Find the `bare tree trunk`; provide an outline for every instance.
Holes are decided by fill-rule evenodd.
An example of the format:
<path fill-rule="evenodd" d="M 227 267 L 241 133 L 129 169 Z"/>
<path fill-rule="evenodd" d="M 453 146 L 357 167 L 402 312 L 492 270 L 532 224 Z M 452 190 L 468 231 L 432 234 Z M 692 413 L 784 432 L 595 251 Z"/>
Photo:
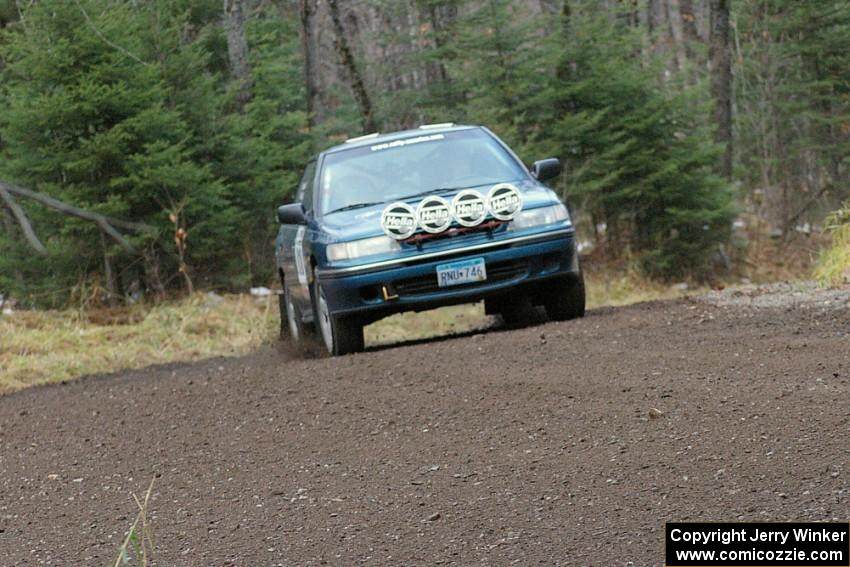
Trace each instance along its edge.
<path fill-rule="evenodd" d="M 674 46 L 677 69 L 681 71 L 685 69 L 687 65 L 687 58 L 684 34 L 682 24 L 682 15 L 679 0 L 666 0 L 668 19 L 673 40 Z"/>
<path fill-rule="evenodd" d="M 710 0 L 696 0 L 696 7 L 694 8 L 695 24 L 700 41 L 706 44 L 710 43 L 710 28 L 711 30 L 710 17 L 711 12 L 710 7 Z"/>
<path fill-rule="evenodd" d="M 646 5 L 646 23 L 648 32 L 652 37 L 658 26 L 658 0 L 647 0 Z M 650 39 L 654 41 L 654 37 Z"/>
<path fill-rule="evenodd" d="M 497 7 L 494 0 L 490 0 L 488 4 L 490 9 L 490 13 L 492 17 L 492 23 L 494 34 L 497 39 L 496 44 L 497 59 L 504 72 L 504 81 L 508 83 L 512 82 L 512 68 L 508 61 L 508 57 L 501 39 L 502 37 L 502 30 L 498 28 Z"/>
<path fill-rule="evenodd" d="M 717 127 L 715 136 L 715 140 L 719 143 L 725 144 L 725 150 L 721 160 L 720 172 L 726 179 L 731 179 L 733 160 L 732 95 L 732 76 L 729 26 L 730 8 L 730 0 L 711 0 L 711 32 L 710 51 L 711 75 L 711 89 L 715 104 L 714 118 Z"/>
<path fill-rule="evenodd" d="M 299 0 L 299 14 L 301 29 L 302 49 L 304 61 L 304 74 L 306 93 L 306 103 L 308 118 L 308 124 L 311 129 L 315 126 L 316 122 L 317 99 L 318 95 L 317 77 L 318 69 L 316 63 L 316 45 L 314 33 L 314 19 L 316 11 L 316 0 Z"/>
<path fill-rule="evenodd" d="M 359 109 L 361 116 L 363 131 L 367 133 L 376 131 L 372 104 L 361 73 L 357 65 L 352 51 L 347 40 L 339 9 L 338 0 L 327 0 L 334 29 L 334 45 L 340 62 L 348 75 L 352 92 Z"/>
<path fill-rule="evenodd" d="M 648 0 L 641 10 L 640 8 L 643 7 L 639 5 L 637 15 L 638 27 L 646 33 L 646 40 L 642 46 L 642 61 L 645 62 L 649 61 L 652 54 L 653 42 L 650 13 L 650 9 L 649 5 L 652 0 Z"/>
<path fill-rule="evenodd" d="M 695 0 L 680 0 L 680 13 L 683 24 L 685 37 L 690 41 L 697 40 L 699 37 L 697 26 L 697 13 L 694 6 Z"/>
<path fill-rule="evenodd" d="M 6 208 L 0 207 L 0 219 L 11 240 L 16 241 L 16 235 L 15 226 L 16 222 L 11 211 Z M 14 272 L 15 281 L 19 284 L 22 284 L 23 280 L 23 275 L 16 265 Z M 8 299 L 8 293 L 6 299 Z"/>
<path fill-rule="evenodd" d="M 165 288 L 161 276 L 161 271 L 159 263 L 159 259 L 156 250 L 153 246 L 149 246 L 148 249 L 143 252 L 145 269 L 145 277 L 147 290 L 151 291 L 156 301 L 158 301 L 165 296 Z"/>
<path fill-rule="evenodd" d="M 246 20 L 246 8 L 244 0 L 224 0 L 224 27 L 226 32 L 231 75 L 238 85 L 236 97 L 236 104 L 239 111 L 243 110 L 245 105 L 251 98 L 253 85 L 245 30 Z"/>
<path fill-rule="evenodd" d="M 427 17 L 430 22 L 434 38 L 434 47 L 440 49 L 444 46 L 444 42 L 442 24 L 436 6 L 432 3 L 427 4 Z M 447 81 L 448 75 L 443 61 L 439 59 L 430 64 L 433 76 L 431 80 L 442 82 Z"/>
<path fill-rule="evenodd" d="M 698 57 L 693 48 L 696 43 L 700 41 L 700 37 L 697 22 L 697 13 L 694 5 L 697 0 L 680 0 L 680 14 L 684 32 L 686 52 L 689 59 L 694 60 Z"/>
<path fill-rule="evenodd" d="M 564 0 L 561 11 L 560 18 L 561 33 L 566 41 L 571 34 L 572 14 L 571 0 Z M 569 61 L 562 57 L 557 65 L 556 72 L 558 78 L 562 81 L 568 80 L 571 74 L 575 62 Z"/>
<path fill-rule="evenodd" d="M 104 233 L 101 230 L 100 235 L 101 247 L 103 255 L 104 265 L 104 275 L 108 304 L 113 307 L 116 304 L 117 294 L 117 287 L 115 281 L 115 276 Z"/>
<path fill-rule="evenodd" d="M 539 0 L 539 5 L 540 11 L 543 15 L 550 16 L 554 16 L 558 14 L 558 2 L 555 0 Z"/>

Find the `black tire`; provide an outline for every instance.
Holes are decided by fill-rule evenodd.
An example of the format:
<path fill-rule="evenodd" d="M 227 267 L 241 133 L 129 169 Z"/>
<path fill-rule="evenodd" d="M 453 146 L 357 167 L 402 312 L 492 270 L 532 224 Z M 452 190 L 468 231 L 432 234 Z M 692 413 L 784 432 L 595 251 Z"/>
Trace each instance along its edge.
<path fill-rule="evenodd" d="M 288 318 L 286 310 L 286 305 L 285 292 L 281 291 L 278 295 L 279 305 L 279 336 L 281 340 L 288 338 L 289 334 L 288 322 Z"/>
<path fill-rule="evenodd" d="M 523 295 L 516 297 L 508 297 L 503 299 L 499 310 L 506 327 L 513 329 L 517 329 L 529 326 L 535 323 L 539 319 L 538 312 L 528 295 Z"/>
<path fill-rule="evenodd" d="M 296 344 L 302 344 L 305 339 L 306 331 L 298 306 L 292 300 L 291 293 L 285 285 L 283 291 L 279 296 L 280 324 L 280 333 L 281 339 L 290 340 Z"/>
<path fill-rule="evenodd" d="M 314 275 L 314 312 L 316 323 L 316 327 L 329 353 L 333 356 L 339 356 L 364 351 L 364 341 L 363 324 L 357 319 L 353 317 L 334 317 L 329 313 L 325 299 L 324 293 L 318 281 Z"/>
<path fill-rule="evenodd" d="M 560 278 L 548 284 L 544 298 L 544 306 L 549 319 L 555 321 L 563 321 L 583 317 L 585 313 L 586 298 L 583 273 L 579 272 L 576 276 Z"/>

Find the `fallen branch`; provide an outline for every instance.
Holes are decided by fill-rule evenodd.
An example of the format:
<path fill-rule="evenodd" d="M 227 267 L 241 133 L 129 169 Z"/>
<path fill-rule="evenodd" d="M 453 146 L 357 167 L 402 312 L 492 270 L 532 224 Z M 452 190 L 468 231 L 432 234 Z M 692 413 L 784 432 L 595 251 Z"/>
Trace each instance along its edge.
<path fill-rule="evenodd" d="M 1 182 L 0 185 L 0 197 L 10 211 L 21 228 L 24 235 L 28 243 L 35 251 L 41 255 L 47 255 L 47 250 L 36 234 L 28 218 L 22 208 L 17 203 Z"/>
<path fill-rule="evenodd" d="M 23 231 L 30 245 L 41 253 L 47 253 L 43 245 L 38 239 L 31 225 L 23 212 L 11 196 L 12 195 L 36 201 L 43 205 L 56 210 L 66 215 L 76 217 L 96 223 L 101 230 L 115 241 L 128 252 L 134 252 L 133 246 L 116 228 L 137 232 L 152 232 L 156 229 L 144 223 L 131 222 L 113 218 L 79 208 L 49 196 L 0 181 L 0 196 L 12 212 Z"/>

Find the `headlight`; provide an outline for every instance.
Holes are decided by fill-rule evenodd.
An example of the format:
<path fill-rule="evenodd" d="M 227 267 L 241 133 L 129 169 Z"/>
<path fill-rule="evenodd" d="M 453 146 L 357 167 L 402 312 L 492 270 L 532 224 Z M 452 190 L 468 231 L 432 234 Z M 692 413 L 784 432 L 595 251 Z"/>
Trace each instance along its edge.
<path fill-rule="evenodd" d="M 550 224 L 552 224 L 563 221 L 570 221 L 570 217 L 567 209 L 565 205 L 559 203 L 555 205 L 531 209 L 523 210 L 514 217 L 512 226 L 516 229 L 521 229 Z"/>
<path fill-rule="evenodd" d="M 387 253 L 400 250 L 401 246 L 398 242 L 386 236 L 383 235 L 375 237 L 347 242 L 331 244 L 326 247 L 327 256 L 330 261 L 336 261 L 353 259 Z"/>

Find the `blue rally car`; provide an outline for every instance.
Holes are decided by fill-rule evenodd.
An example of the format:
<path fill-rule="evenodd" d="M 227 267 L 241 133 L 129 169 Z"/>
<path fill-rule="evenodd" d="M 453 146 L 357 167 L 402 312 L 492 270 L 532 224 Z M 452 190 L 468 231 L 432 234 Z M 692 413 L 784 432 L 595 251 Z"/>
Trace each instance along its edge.
<path fill-rule="evenodd" d="M 342 355 L 364 349 L 363 326 L 393 313 L 485 300 L 487 314 L 500 314 L 507 325 L 518 326 L 528 321 L 541 304 L 550 319 L 563 320 L 585 315 L 585 290 L 576 250 L 574 228 L 567 208 L 544 183 L 561 173 L 558 159 L 537 160 L 528 170 L 506 144 L 484 127 L 439 124 L 408 131 L 356 138 L 322 152 L 307 165 L 293 204 L 282 205 L 277 212 L 281 225 L 276 242 L 276 257 L 283 290 L 280 296 L 281 332 L 299 343 L 312 328 L 317 330 L 331 355 Z"/>

